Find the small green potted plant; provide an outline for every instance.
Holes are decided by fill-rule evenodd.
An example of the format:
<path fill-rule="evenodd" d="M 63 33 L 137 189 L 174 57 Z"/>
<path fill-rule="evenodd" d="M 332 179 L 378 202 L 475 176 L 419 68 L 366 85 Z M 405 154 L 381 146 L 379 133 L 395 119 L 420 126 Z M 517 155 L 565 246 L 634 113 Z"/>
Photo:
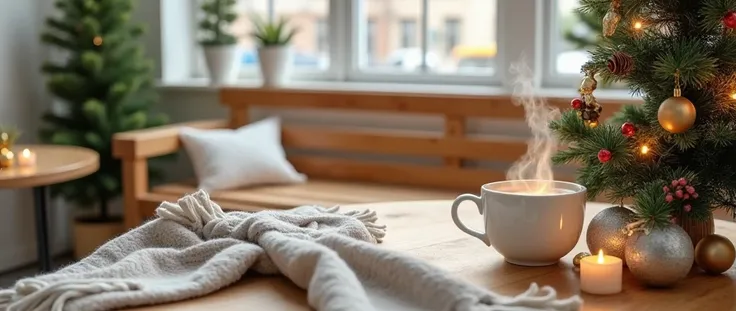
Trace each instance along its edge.
<path fill-rule="evenodd" d="M 201 38 L 200 43 L 203 47 L 207 66 L 211 82 L 216 85 L 233 81 L 237 76 L 239 69 L 239 56 L 236 38 L 228 29 L 232 22 L 236 20 L 237 16 L 235 9 L 236 0 L 203 0 L 201 6 L 203 16 L 199 23 L 201 34 Z"/>
<path fill-rule="evenodd" d="M 290 43 L 298 29 L 287 27 L 288 20 L 282 17 L 276 22 L 266 22 L 257 16 L 252 17 L 254 30 L 251 34 L 258 46 L 258 55 L 263 82 L 263 85 L 267 87 L 275 87 L 283 85 L 288 79 L 291 69 L 293 63 Z"/>

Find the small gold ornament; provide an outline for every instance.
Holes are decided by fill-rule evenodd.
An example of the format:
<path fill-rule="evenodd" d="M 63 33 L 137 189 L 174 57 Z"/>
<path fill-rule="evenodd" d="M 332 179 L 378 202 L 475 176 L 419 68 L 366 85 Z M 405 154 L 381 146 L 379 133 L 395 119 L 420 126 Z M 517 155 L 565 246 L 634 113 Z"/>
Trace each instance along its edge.
<path fill-rule="evenodd" d="M 93 39 L 93 44 L 96 46 L 101 46 L 103 44 L 103 40 L 101 36 L 95 36 Z"/>
<path fill-rule="evenodd" d="M 597 87 L 597 82 L 595 78 L 595 71 L 590 70 L 586 70 L 585 75 L 578 90 L 581 96 L 580 98 L 573 99 L 571 103 L 572 107 L 577 110 L 578 116 L 582 118 L 587 126 L 594 128 L 598 126 L 599 122 L 599 118 L 603 108 L 598 103 L 593 94 Z"/>
<path fill-rule="evenodd" d="M 12 151 L 7 151 L 4 153 L 0 154 L 0 168 L 7 168 L 13 166 L 14 160 L 14 155 Z M 7 149 L 2 149 L 5 150 Z"/>
<path fill-rule="evenodd" d="M 702 239 L 697 245 L 695 249 L 695 261 L 699 267 L 709 274 L 720 274 L 731 268 L 736 257 L 736 250 L 733 243 L 727 238 L 716 234 L 712 234 Z"/>
<path fill-rule="evenodd" d="M 620 4 L 620 0 L 612 0 L 611 4 L 608 10 L 603 19 L 603 35 L 608 38 L 614 34 L 619 23 L 621 19 L 621 16 L 619 12 Z"/>
<path fill-rule="evenodd" d="M 580 266 L 580 262 L 582 259 L 583 258 L 590 256 L 591 256 L 591 254 L 587 252 L 581 252 L 577 254 L 576 254 L 573 259 L 573 265 L 575 268 L 579 268 Z"/>
<path fill-rule="evenodd" d="M 674 134 L 683 133 L 693 126 L 696 118 L 696 109 L 693 103 L 689 100 L 681 96 L 681 92 L 679 76 L 679 69 L 675 75 L 675 87 L 673 96 L 663 101 L 658 110 L 658 120 L 660 125 L 667 131 Z"/>

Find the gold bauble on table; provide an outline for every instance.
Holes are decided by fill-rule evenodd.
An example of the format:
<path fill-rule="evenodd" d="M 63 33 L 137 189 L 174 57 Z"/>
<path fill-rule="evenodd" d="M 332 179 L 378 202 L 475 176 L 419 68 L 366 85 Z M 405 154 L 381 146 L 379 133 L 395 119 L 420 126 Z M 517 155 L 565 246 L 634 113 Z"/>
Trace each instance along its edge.
<path fill-rule="evenodd" d="M 720 274 L 731 268 L 736 257 L 736 250 L 733 244 L 728 238 L 715 234 L 704 237 L 698 244 L 695 249 L 695 261 L 700 268 L 710 274 Z"/>
<path fill-rule="evenodd" d="M 586 257 L 591 256 L 591 254 L 587 252 L 580 252 L 574 256 L 572 263 L 575 268 L 579 268 L 581 260 Z"/>
<path fill-rule="evenodd" d="M 664 129 L 673 134 L 682 133 L 688 130 L 694 124 L 696 117 L 696 109 L 692 102 L 686 98 L 682 97 L 670 97 L 661 104 L 658 110 L 658 119 L 659 123 Z"/>

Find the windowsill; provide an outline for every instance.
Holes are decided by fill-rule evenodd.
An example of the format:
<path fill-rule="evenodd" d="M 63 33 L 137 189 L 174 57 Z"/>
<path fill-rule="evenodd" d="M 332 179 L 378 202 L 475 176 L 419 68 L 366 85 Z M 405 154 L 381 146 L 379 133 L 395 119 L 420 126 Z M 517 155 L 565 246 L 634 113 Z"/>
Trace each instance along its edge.
<path fill-rule="evenodd" d="M 339 91 L 351 91 L 397 93 L 421 93 L 425 94 L 458 95 L 503 96 L 511 96 L 513 91 L 499 86 L 461 85 L 427 84 L 392 83 L 331 81 L 294 81 L 281 88 L 288 90 Z M 261 81 L 256 79 L 240 80 L 236 83 L 218 86 L 210 85 L 208 79 L 189 79 L 180 81 L 158 81 L 157 88 L 167 91 L 196 91 L 215 92 L 222 87 L 230 87 L 256 89 L 261 87 Z M 637 101 L 642 98 L 632 96 L 627 89 L 598 89 L 594 94 L 597 98 L 606 100 Z M 535 91 L 537 96 L 544 98 L 572 98 L 579 96 L 574 88 L 542 88 Z"/>

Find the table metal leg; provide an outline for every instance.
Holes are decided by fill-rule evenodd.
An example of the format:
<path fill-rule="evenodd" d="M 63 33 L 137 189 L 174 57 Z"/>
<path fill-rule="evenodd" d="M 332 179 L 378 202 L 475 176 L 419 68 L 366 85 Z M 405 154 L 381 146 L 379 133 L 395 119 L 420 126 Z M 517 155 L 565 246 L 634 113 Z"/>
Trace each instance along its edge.
<path fill-rule="evenodd" d="M 51 271 L 51 263 L 49 251 L 48 234 L 47 207 L 47 199 L 48 191 L 47 186 L 33 187 L 35 211 L 35 215 L 37 242 L 38 259 L 41 272 L 47 272 Z"/>

